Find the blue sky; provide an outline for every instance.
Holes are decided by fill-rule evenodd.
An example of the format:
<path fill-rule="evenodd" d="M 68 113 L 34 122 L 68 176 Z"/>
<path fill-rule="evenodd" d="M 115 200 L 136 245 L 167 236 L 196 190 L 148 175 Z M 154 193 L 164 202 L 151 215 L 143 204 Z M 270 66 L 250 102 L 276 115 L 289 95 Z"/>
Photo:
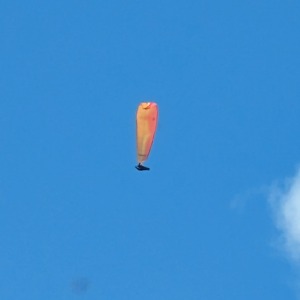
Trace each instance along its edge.
<path fill-rule="evenodd" d="M 0 125 L 0 229 L 0 298 L 6 300 L 136 299 L 177 300 L 269 299 L 276 300 L 296 299 L 299 295 L 300 215 L 299 163 L 300 93 L 300 4 L 297 0 L 233 1 L 209 0 L 189 1 L 21 1 L 14 0 L 0 2 Z M 145 99 L 159 104 L 159 124 L 151 155 L 146 165 L 151 168 L 151 172 L 136 172 L 135 167 L 135 114 L 138 104 Z"/>

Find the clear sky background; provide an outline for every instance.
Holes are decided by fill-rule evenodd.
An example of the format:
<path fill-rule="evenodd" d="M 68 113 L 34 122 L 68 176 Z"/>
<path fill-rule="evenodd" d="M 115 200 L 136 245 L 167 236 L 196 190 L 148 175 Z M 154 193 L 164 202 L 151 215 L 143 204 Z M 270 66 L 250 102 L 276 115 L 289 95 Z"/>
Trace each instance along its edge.
<path fill-rule="evenodd" d="M 299 298 L 300 216 L 300 182 L 297 168 L 300 162 L 300 3 L 296 0 L 218 0 L 74 1 L 1 0 L 0 8 L 0 300 L 70 300 L 75 299 L 96 300 L 226 300 L 283 300 Z M 159 125 L 150 157 L 146 164 L 151 172 L 136 172 L 135 133 L 135 115 L 138 104 L 144 100 L 157 102 L 159 106 Z"/>

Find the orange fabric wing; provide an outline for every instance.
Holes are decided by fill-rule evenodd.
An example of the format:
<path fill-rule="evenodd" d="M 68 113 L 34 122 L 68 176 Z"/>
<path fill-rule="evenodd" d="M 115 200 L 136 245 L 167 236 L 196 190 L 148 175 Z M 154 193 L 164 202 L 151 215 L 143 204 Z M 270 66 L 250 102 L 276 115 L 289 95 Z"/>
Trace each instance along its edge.
<path fill-rule="evenodd" d="M 148 158 L 154 138 L 156 130 L 157 125 L 158 113 L 158 107 L 156 103 L 152 102 L 144 102 L 139 105 L 137 112 L 136 119 L 136 128 L 137 150 L 137 159 L 138 163 L 142 163 Z"/>

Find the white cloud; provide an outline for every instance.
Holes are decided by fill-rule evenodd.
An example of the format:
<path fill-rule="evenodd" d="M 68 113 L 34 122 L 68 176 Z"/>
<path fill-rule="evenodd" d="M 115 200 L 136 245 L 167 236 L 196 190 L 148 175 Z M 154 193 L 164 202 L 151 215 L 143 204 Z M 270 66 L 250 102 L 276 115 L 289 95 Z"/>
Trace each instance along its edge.
<path fill-rule="evenodd" d="M 290 259 L 300 264 L 300 167 L 299 169 L 294 177 L 285 181 L 283 185 L 275 184 L 271 189 L 269 197 L 274 213 L 276 225 L 280 233 L 280 243 L 283 248 L 288 255 Z"/>

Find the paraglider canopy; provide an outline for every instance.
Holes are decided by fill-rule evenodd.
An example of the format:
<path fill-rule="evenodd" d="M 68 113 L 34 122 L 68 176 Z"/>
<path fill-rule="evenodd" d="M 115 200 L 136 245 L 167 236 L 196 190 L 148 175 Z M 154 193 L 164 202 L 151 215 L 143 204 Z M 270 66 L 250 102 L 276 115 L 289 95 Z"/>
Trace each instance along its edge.
<path fill-rule="evenodd" d="M 138 166 L 135 167 L 141 171 L 146 170 L 150 169 L 141 164 L 146 161 L 150 153 L 154 138 L 157 126 L 158 114 L 158 105 L 154 102 L 142 102 L 138 107 L 136 117 L 136 136 L 137 152 L 137 156 Z"/>

